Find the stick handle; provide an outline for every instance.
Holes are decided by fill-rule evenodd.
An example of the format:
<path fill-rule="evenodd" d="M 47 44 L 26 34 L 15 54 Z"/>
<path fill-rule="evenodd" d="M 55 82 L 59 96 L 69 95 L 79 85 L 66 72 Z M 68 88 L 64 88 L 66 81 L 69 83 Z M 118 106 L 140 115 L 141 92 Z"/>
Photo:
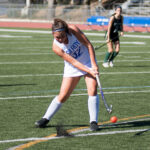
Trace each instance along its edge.
<path fill-rule="evenodd" d="M 104 95 L 102 89 L 99 77 L 100 76 L 96 75 L 96 78 L 99 89 L 102 97 L 102 101 L 104 99 Z"/>
<path fill-rule="evenodd" d="M 99 77 L 96 73 L 96 79 L 99 87 L 101 90 L 101 84 L 99 78 Z"/>
<path fill-rule="evenodd" d="M 110 114 L 112 111 L 112 105 L 109 107 L 104 97 L 104 96 L 101 85 L 100 80 L 98 75 L 96 75 L 97 85 L 98 83 L 99 88 L 102 98 L 102 99 L 104 103 L 105 107 Z"/>

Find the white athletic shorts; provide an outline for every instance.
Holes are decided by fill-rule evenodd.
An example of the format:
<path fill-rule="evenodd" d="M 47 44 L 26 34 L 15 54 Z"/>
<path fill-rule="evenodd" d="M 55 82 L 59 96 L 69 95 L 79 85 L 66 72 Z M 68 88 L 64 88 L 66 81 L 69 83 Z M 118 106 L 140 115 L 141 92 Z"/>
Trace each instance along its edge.
<path fill-rule="evenodd" d="M 83 71 L 82 71 L 72 65 L 67 62 L 65 62 L 64 70 L 64 74 L 63 77 L 74 77 L 83 76 L 88 73 Z M 91 63 L 88 64 L 84 66 L 87 66 L 87 68 L 91 68 Z"/>

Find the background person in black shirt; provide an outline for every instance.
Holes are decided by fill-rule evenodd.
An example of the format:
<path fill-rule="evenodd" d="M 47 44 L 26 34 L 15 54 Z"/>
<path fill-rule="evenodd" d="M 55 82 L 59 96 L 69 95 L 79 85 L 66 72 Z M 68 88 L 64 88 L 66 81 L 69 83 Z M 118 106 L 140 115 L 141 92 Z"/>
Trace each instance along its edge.
<path fill-rule="evenodd" d="M 107 40 L 108 52 L 106 52 L 105 58 L 103 63 L 103 67 L 107 68 L 108 66 L 112 67 L 114 66 L 113 63 L 114 58 L 117 56 L 120 50 L 119 33 L 118 33 L 120 30 L 120 36 L 123 36 L 123 16 L 121 15 L 122 11 L 122 10 L 121 6 L 117 6 L 115 9 L 115 13 L 111 16 L 108 27 L 107 36 Z M 113 45 L 115 46 L 115 50 L 114 51 Z"/>

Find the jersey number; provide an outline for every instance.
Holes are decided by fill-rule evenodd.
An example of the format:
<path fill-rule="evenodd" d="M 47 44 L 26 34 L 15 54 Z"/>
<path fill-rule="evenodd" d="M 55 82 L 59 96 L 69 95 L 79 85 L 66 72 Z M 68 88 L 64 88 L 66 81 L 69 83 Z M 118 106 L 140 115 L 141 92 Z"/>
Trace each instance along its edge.
<path fill-rule="evenodd" d="M 72 55 L 72 57 L 76 59 L 81 55 L 80 50 L 80 46 Z"/>

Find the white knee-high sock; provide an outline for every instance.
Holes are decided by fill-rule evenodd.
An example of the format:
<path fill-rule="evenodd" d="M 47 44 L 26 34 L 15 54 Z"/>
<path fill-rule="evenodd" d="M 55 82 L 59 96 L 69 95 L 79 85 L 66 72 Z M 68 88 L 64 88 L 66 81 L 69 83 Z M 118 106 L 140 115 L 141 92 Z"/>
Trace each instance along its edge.
<path fill-rule="evenodd" d="M 98 122 L 98 118 L 99 108 L 99 95 L 95 95 L 97 96 L 89 96 L 88 101 L 88 107 L 90 119 L 90 124 L 93 120 L 94 121 Z"/>
<path fill-rule="evenodd" d="M 50 120 L 53 116 L 60 108 L 62 104 L 63 103 L 59 102 L 57 96 L 52 100 L 52 101 L 47 110 L 44 116 L 42 117 L 47 119 Z"/>

